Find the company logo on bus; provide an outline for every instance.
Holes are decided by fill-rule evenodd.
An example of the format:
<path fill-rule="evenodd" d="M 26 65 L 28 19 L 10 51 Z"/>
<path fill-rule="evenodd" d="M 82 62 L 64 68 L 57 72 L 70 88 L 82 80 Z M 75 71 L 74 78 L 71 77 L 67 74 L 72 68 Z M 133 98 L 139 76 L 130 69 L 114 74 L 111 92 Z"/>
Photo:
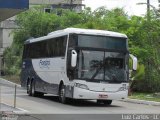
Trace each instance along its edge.
<path fill-rule="evenodd" d="M 48 68 L 49 70 L 50 62 L 49 60 L 40 60 L 39 64 L 40 68 Z"/>

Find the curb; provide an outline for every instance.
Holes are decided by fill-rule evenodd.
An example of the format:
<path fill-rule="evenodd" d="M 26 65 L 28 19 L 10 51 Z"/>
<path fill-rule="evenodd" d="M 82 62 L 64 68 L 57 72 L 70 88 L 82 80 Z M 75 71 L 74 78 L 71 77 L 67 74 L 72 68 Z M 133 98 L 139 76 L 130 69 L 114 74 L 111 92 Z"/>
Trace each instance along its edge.
<path fill-rule="evenodd" d="M 17 109 L 15 110 L 10 110 L 12 111 L 9 110 L 5 111 L 1 110 L 2 113 L 8 113 L 21 114 L 26 114 L 30 112 L 21 108 L 15 107 L 17 108 L 15 108 L 12 106 L 5 103 L 1 103 L 7 106 L 8 107 L 13 108 L 11 109 Z"/>
<path fill-rule="evenodd" d="M 128 99 L 120 100 L 120 101 L 133 103 L 140 104 L 150 105 L 155 106 L 160 106 L 160 102 L 150 101 L 141 100 L 137 99 L 133 99 L 127 98 Z"/>
<path fill-rule="evenodd" d="M 21 88 L 21 85 L 17 84 L 2 78 L 0 78 L 0 84 L 9 86 L 10 87 L 15 87 L 16 84 L 18 88 Z M 16 107 L 15 110 L 11 111 L 3 111 L 3 110 L 0 112 L 8 113 L 6 112 L 11 112 L 15 114 L 26 114 L 30 112 L 21 108 Z M 9 107 L 14 109 L 14 107 L 5 103 L 1 103 Z"/>
<path fill-rule="evenodd" d="M 1 78 L 0 79 L 0 84 L 6 84 L 6 85 L 14 87 L 16 84 L 17 86 L 17 87 L 21 88 L 21 85 L 14 83 L 5 79 Z"/>

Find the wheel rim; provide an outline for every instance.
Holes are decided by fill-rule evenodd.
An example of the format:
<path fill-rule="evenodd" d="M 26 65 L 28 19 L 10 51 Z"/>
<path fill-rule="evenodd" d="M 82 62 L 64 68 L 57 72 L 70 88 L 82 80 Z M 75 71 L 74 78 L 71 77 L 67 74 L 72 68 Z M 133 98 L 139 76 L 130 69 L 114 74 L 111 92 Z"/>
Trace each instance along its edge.
<path fill-rule="evenodd" d="M 60 102 L 64 104 L 65 103 L 66 103 L 65 93 L 65 89 L 64 85 L 62 85 L 59 92 L 59 98 Z"/>
<path fill-rule="evenodd" d="M 60 92 L 60 97 L 63 102 L 64 96 L 64 94 L 65 92 L 63 87 Z"/>
<path fill-rule="evenodd" d="M 27 93 L 29 93 L 30 88 L 30 84 L 28 82 L 27 87 Z"/>
<path fill-rule="evenodd" d="M 31 93 L 33 96 L 34 92 L 34 86 L 32 81 L 32 83 Z"/>
<path fill-rule="evenodd" d="M 32 85 L 31 89 L 31 93 L 34 97 L 35 88 L 34 87 L 34 82 L 32 81 L 31 85 Z"/>

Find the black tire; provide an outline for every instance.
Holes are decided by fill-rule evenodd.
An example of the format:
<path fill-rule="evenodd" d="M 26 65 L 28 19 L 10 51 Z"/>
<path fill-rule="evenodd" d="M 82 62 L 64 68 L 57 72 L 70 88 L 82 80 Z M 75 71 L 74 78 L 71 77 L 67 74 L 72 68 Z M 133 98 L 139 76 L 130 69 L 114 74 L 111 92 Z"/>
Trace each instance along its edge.
<path fill-rule="evenodd" d="M 33 80 L 31 81 L 30 90 L 30 96 L 39 97 L 43 96 L 44 94 L 45 93 L 39 92 L 38 93 L 35 89 L 35 81 Z"/>
<path fill-rule="evenodd" d="M 97 104 L 98 104 L 111 105 L 112 101 L 113 100 L 97 100 Z"/>
<path fill-rule="evenodd" d="M 112 100 L 103 100 L 104 105 L 111 105 L 112 104 Z"/>
<path fill-rule="evenodd" d="M 103 103 L 102 100 L 97 100 L 97 104 L 102 104 Z"/>
<path fill-rule="evenodd" d="M 59 93 L 59 101 L 64 104 L 66 103 L 65 91 L 65 87 L 62 83 L 60 86 Z"/>
<path fill-rule="evenodd" d="M 28 79 L 27 84 L 27 94 L 29 95 L 30 84 Z"/>
<path fill-rule="evenodd" d="M 27 94 L 30 96 L 32 96 L 32 81 L 30 80 L 28 80 L 27 85 Z"/>
<path fill-rule="evenodd" d="M 35 91 L 35 95 L 33 96 L 37 97 L 40 97 L 44 96 L 44 93 Z"/>
<path fill-rule="evenodd" d="M 34 80 L 31 80 L 30 85 L 29 95 L 31 96 L 35 96 L 35 84 Z"/>

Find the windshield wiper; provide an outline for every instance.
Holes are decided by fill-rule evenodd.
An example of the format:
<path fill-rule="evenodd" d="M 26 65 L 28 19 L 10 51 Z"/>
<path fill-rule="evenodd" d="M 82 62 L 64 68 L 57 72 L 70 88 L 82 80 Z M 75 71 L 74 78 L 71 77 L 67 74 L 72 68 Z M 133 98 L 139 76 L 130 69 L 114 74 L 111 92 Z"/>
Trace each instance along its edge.
<path fill-rule="evenodd" d="M 97 66 L 98 64 L 98 67 L 96 71 L 91 78 L 92 79 L 94 79 L 97 75 L 104 65 L 104 62 L 103 61 L 99 61 L 96 65 Z"/>
<path fill-rule="evenodd" d="M 112 79 L 115 83 L 116 82 L 118 81 L 115 75 L 116 74 L 112 74 Z"/>

